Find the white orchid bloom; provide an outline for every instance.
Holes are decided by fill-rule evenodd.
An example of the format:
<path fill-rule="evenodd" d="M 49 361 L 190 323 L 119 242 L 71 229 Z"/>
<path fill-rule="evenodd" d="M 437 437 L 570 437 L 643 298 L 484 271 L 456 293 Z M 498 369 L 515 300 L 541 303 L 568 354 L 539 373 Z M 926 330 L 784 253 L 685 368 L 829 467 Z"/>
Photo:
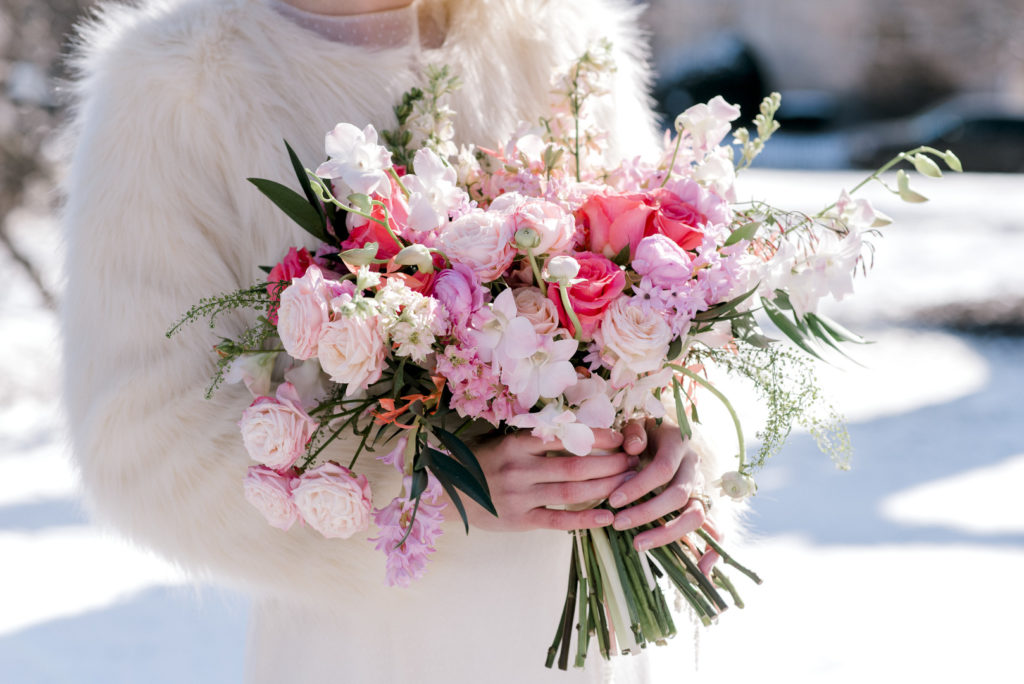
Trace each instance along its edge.
<path fill-rule="evenodd" d="M 387 172 L 391 165 L 391 153 L 384 147 L 378 144 L 378 134 L 372 125 L 368 125 L 361 131 L 350 123 L 340 123 L 326 136 L 325 146 L 329 161 L 323 163 L 317 168 L 316 175 L 330 179 L 340 179 L 355 192 L 369 195 L 376 194 L 386 197 L 390 197 L 391 187 Z"/>

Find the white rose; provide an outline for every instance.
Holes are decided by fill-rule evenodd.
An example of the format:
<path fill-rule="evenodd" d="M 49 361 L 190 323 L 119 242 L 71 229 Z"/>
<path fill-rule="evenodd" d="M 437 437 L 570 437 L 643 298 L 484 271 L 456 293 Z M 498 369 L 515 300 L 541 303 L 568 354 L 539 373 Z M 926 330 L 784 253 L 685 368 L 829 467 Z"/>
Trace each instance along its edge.
<path fill-rule="evenodd" d="M 484 283 L 497 279 L 510 265 L 515 255 L 513 236 L 510 227 L 501 215 L 478 211 L 474 211 L 457 218 L 441 230 L 439 241 L 441 250 L 453 261 L 471 268 Z"/>
<path fill-rule="evenodd" d="M 380 378 L 384 365 L 385 350 L 383 330 L 379 318 L 375 315 L 363 315 L 355 314 L 350 316 L 341 315 L 324 326 L 320 339 L 317 353 L 321 366 L 333 382 L 347 384 L 346 396 L 351 396 L 361 389 L 365 389 Z"/>
<path fill-rule="evenodd" d="M 287 531 L 299 517 L 299 512 L 291 497 L 291 477 L 283 475 L 263 466 L 254 466 L 249 468 L 247 475 L 243 482 L 243 488 L 245 499 L 260 512 L 271 526 Z"/>
<path fill-rule="evenodd" d="M 326 537 L 346 539 L 357 533 L 364 531 L 369 527 L 372 507 L 372 496 L 370 486 L 365 475 L 356 475 L 346 468 L 335 463 L 329 462 L 303 474 L 293 488 L 292 495 L 295 506 L 304 521 Z"/>
<path fill-rule="evenodd" d="M 524 287 L 513 291 L 515 301 L 519 316 L 527 318 L 531 323 L 538 334 L 547 335 L 553 334 L 560 326 L 557 308 L 553 302 L 549 299 L 536 287 Z"/>
<path fill-rule="evenodd" d="M 279 471 L 289 468 L 302 454 L 317 424 L 301 407 L 301 402 L 295 389 L 290 383 L 284 383 L 277 389 L 277 399 L 261 395 L 243 413 L 239 424 L 244 445 L 253 460 Z"/>
<path fill-rule="evenodd" d="M 627 297 L 620 297 L 608 309 L 595 337 L 603 357 L 613 361 L 611 380 L 615 386 L 621 387 L 630 382 L 639 374 L 660 370 L 665 362 L 672 336 L 670 328 L 661 316 L 652 310 L 647 312 L 642 307 L 631 305 Z"/>
<path fill-rule="evenodd" d="M 303 276 L 294 280 L 282 293 L 278 315 L 278 334 L 286 351 L 295 359 L 305 360 L 316 356 L 319 338 L 324 324 L 328 322 L 328 292 L 326 283 L 319 268 L 314 265 L 309 267 Z"/>

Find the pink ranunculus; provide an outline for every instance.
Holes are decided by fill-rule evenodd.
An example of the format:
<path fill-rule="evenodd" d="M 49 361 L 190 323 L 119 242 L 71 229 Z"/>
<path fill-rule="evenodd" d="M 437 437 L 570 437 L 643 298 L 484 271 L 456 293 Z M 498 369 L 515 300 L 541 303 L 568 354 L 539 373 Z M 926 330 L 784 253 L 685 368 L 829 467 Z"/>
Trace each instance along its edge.
<path fill-rule="evenodd" d="M 568 289 L 568 299 L 582 326 L 581 336 L 582 340 L 591 340 L 609 305 L 624 291 L 626 280 L 622 269 L 605 257 L 591 252 L 580 252 L 573 255 L 581 267 L 576 280 Z M 568 314 L 563 308 L 559 285 L 555 283 L 548 283 L 548 296 L 557 309 L 561 323 L 574 335 L 575 329 Z"/>
<path fill-rule="evenodd" d="M 500 213 L 473 211 L 454 220 L 440 230 L 439 245 L 442 251 L 454 262 L 463 264 L 473 270 L 482 282 L 489 282 L 498 278 L 509 266 L 515 257 L 515 253 L 510 226 Z"/>
<path fill-rule="evenodd" d="M 468 327 L 471 316 L 484 305 L 484 290 L 472 269 L 462 264 L 454 263 L 451 268 L 438 272 L 433 283 L 432 296 L 442 304 L 449 315 L 449 319 L 456 334 Z"/>
<path fill-rule="evenodd" d="M 278 334 L 286 351 L 295 359 L 306 360 L 316 355 L 318 343 L 323 326 L 328 322 L 330 290 L 319 268 L 311 264 L 302 277 L 294 280 L 282 293 L 278 315 Z"/>
<path fill-rule="evenodd" d="M 282 261 L 276 264 L 267 276 L 267 291 L 271 301 L 268 313 L 268 319 L 271 323 L 276 325 L 278 321 L 278 310 L 281 294 L 293 279 L 304 275 L 309 266 L 314 263 L 313 258 L 305 248 L 291 247 Z"/>
<path fill-rule="evenodd" d="M 622 195 L 594 195 L 581 206 L 577 213 L 577 219 L 582 225 L 586 234 L 586 243 L 591 251 L 612 259 L 629 245 L 631 254 L 643 236 L 650 215 L 654 210 L 643 194 L 624 194 Z"/>
<path fill-rule="evenodd" d="M 534 255 L 551 254 L 562 254 L 568 252 L 573 246 L 576 234 L 576 219 L 558 205 L 543 199 L 522 196 L 517 193 L 508 193 L 495 200 L 489 207 L 489 212 L 500 212 L 506 215 L 510 226 L 510 232 L 514 236 L 519 229 L 529 228 L 536 232 L 538 241 L 533 250 Z M 520 249 L 521 253 L 526 254 L 526 249 Z"/>
<path fill-rule="evenodd" d="M 290 468 L 302 454 L 317 424 L 303 409 L 295 387 L 290 383 L 282 383 L 278 388 L 275 398 L 264 396 L 257 398 L 243 413 L 239 424 L 244 445 L 252 459 L 275 470 L 282 471 Z"/>
<path fill-rule="evenodd" d="M 701 228 L 709 219 L 694 205 L 665 188 L 658 188 L 648 193 L 649 200 L 654 208 L 644 232 L 645 236 L 660 234 L 665 235 L 685 250 L 693 250 L 701 245 L 704 236 Z"/>
<path fill-rule="evenodd" d="M 303 521 L 326 537 L 346 539 L 369 528 L 372 508 L 372 495 L 370 485 L 365 475 L 357 475 L 348 469 L 333 462 L 329 462 L 307 471 L 299 477 L 292 490 L 293 501 Z"/>
<path fill-rule="evenodd" d="M 287 531 L 299 519 L 299 512 L 292 499 L 291 493 L 293 476 L 289 474 L 282 474 L 264 466 L 251 466 L 243 482 L 243 490 L 245 499 L 260 512 L 271 526 Z"/>
<path fill-rule="evenodd" d="M 644 238 L 639 244 L 632 262 L 633 268 L 642 276 L 646 276 L 655 286 L 670 290 L 676 290 L 691 278 L 691 255 L 666 235 L 656 234 Z"/>
<path fill-rule="evenodd" d="M 350 396 L 376 382 L 381 376 L 385 362 L 384 333 L 379 318 L 375 315 L 366 316 L 355 314 L 350 316 L 341 315 L 325 325 L 319 343 L 317 353 L 321 366 L 334 382 L 347 384 L 346 396 Z"/>

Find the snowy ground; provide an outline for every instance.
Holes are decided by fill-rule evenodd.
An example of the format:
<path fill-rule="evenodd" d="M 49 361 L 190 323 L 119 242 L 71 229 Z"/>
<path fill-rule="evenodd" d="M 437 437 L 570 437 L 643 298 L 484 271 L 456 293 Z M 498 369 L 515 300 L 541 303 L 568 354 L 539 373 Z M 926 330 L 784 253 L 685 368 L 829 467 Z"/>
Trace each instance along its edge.
<path fill-rule="evenodd" d="M 751 538 L 733 551 L 766 579 L 757 589 L 737 578 L 748 608 L 730 612 L 702 638 L 701 661 L 706 681 L 854 682 L 863 680 L 953 682 L 964 678 L 1004 680 L 1017 666 L 1024 597 L 1024 510 L 1018 492 L 1024 481 L 1024 345 L 1021 340 L 966 337 L 913 327 L 912 314 L 918 307 L 1024 293 L 1024 224 L 1013 202 L 1024 189 L 1022 177 L 968 175 L 920 185 L 934 202 L 914 208 L 885 200 L 878 204 L 900 221 L 879 244 L 876 272 L 860 284 L 858 298 L 831 310 L 877 342 L 854 352 L 864 367 L 823 368 L 820 377 L 848 418 L 856 451 L 851 472 L 838 471 L 800 434 L 761 476 L 749 520 Z M 247 607 L 244 599 L 219 589 L 190 587 L 172 567 L 95 529 L 80 511 L 55 404 L 55 322 L 15 263 L 0 251 L 0 274 L 7 286 L 0 307 L 0 597 L 0 682 L 170 682 L 227 683 L 240 681 Z M 758 171 L 749 175 L 750 188 L 781 205 L 809 209 L 831 200 L 832 190 L 856 180 L 857 175 Z M 19 220 L 16 241 L 45 255 L 54 232 L 48 221 Z M 657 682 L 674 682 L 669 657 L 660 667 Z M 743 411 L 755 430 L 758 410 L 750 406 Z"/>

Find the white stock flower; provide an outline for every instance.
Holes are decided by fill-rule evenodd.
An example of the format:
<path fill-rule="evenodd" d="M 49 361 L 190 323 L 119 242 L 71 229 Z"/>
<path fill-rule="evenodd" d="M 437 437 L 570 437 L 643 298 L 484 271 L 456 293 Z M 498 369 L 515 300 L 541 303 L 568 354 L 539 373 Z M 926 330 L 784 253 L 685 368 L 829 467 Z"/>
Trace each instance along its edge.
<path fill-rule="evenodd" d="M 372 125 L 368 125 L 361 131 L 354 125 L 347 123 L 340 123 L 326 136 L 325 147 L 329 160 L 318 167 L 316 175 L 323 178 L 340 179 L 355 192 L 366 194 L 376 194 L 386 197 L 390 196 L 391 187 L 386 170 L 391 167 L 391 153 L 384 147 L 377 144 L 378 138 L 377 133 Z"/>

